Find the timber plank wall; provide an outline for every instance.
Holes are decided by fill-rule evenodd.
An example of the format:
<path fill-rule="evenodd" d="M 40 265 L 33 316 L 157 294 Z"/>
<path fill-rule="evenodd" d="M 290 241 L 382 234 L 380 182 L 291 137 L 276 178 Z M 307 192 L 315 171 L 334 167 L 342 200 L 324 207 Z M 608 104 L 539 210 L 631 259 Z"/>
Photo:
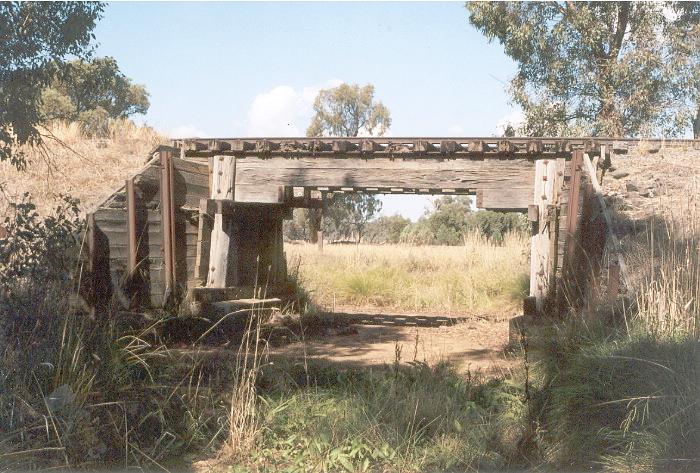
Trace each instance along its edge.
<path fill-rule="evenodd" d="M 160 177 L 162 168 L 155 152 L 150 155 L 153 159 L 133 177 L 134 193 L 136 247 L 135 251 L 137 264 L 132 272 L 129 267 L 129 252 L 127 186 L 123 186 L 88 214 L 89 229 L 87 243 L 90 248 L 87 254 L 92 270 L 90 274 L 92 289 L 86 292 L 86 298 L 93 305 L 113 299 L 120 307 L 160 307 L 164 304 L 165 286 Z M 184 290 L 194 275 L 198 230 L 198 211 L 199 199 L 208 197 L 208 172 L 200 167 L 192 167 L 182 160 L 174 159 L 173 166 L 175 170 L 173 183 L 176 205 L 174 211 L 174 232 L 177 237 L 175 248 L 175 278 Z"/>

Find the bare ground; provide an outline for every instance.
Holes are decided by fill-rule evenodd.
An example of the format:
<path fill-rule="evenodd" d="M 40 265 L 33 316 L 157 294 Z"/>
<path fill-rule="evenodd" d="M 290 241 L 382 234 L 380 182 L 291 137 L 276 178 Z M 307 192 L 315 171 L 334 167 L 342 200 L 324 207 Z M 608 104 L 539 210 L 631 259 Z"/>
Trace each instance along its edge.
<path fill-rule="evenodd" d="M 443 361 L 451 362 L 460 372 L 473 371 L 494 374 L 507 370 L 512 362 L 504 350 L 508 341 L 508 318 L 470 317 L 455 319 L 453 323 L 436 326 L 407 325 L 414 323 L 413 318 L 424 319 L 427 315 L 389 315 L 383 314 L 381 318 L 387 322 L 381 325 L 352 324 L 336 326 L 298 334 L 297 339 L 270 348 L 270 355 L 319 360 L 356 366 L 368 366 L 394 363 L 397 359 L 402 362 L 414 361 L 432 363 Z M 391 319 L 398 319 L 398 324 L 394 325 Z"/>

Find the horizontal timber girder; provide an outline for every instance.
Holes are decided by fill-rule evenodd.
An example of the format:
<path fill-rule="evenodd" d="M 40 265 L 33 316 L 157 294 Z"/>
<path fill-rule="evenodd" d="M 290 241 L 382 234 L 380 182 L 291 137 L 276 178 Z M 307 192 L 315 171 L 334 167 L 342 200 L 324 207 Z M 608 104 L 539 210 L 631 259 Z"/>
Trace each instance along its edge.
<path fill-rule="evenodd" d="M 534 161 L 522 158 L 503 160 L 444 159 L 394 160 L 387 158 L 375 158 L 368 160 L 356 158 L 338 159 L 301 158 L 293 159 L 267 159 L 255 157 L 248 157 L 237 160 L 235 187 L 244 186 L 281 186 L 350 189 L 380 188 L 437 189 L 466 189 L 471 190 L 522 187 L 527 186 L 534 180 Z"/>
<path fill-rule="evenodd" d="M 173 141 L 174 146 L 181 149 L 185 156 L 207 156 L 223 154 L 231 154 L 239 156 L 259 156 L 310 157 L 331 156 L 343 158 L 354 157 L 385 157 L 394 158 L 449 157 L 453 158 L 464 157 L 475 158 L 521 156 L 534 158 L 541 157 L 569 157 L 573 150 L 580 149 L 589 152 L 596 152 L 601 144 L 611 144 L 609 139 L 575 138 L 504 138 L 482 137 L 438 138 L 364 137 L 366 138 L 257 138 L 179 139 Z"/>

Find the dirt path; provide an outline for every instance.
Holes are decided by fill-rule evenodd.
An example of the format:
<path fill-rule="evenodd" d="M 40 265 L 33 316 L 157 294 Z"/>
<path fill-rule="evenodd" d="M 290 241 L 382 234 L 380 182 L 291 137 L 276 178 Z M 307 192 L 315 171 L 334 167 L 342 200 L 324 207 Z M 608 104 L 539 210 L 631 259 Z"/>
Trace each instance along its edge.
<path fill-rule="evenodd" d="M 418 361 L 432 364 L 441 361 L 449 361 L 461 372 L 478 370 L 487 373 L 496 373 L 507 369 L 512 362 L 503 351 L 508 341 L 508 318 L 462 317 L 456 324 L 437 326 L 417 326 L 405 325 L 407 319 L 413 324 L 412 315 L 402 314 L 394 317 L 400 325 L 393 325 L 392 316 L 383 314 L 386 325 L 354 324 L 328 328 L 304 337 L 300 340 L 270 348 L 270 356 L 300 357 L 358 366 L 369 366 L 393 363 L 398 358 L 403 362 Z M 425 318 L 425 313 L 415 317 L 419 319 Z"/>

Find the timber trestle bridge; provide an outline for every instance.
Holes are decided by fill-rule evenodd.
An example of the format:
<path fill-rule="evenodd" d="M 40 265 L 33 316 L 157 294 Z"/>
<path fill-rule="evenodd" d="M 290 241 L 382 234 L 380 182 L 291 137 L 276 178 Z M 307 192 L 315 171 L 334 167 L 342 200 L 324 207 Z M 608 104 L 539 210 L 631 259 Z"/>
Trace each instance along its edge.
<path fill-rule="evenodd" d="M 86 241 L 87 274 L 82 292 L 85 299 L 98 310 L 111 300 L 124 309 L 165 307 L 186 297 L 196 301 L 211 302 L 260 297 L 256 287 L 264 287 L 267 296 L 285 295 L 289 289 L 283 243 L 283 220 L 291 218 L 293 208 L 323 208 L 325 195 L 338 192 L 359 192 L 389 194 L 475 194 L 477 208 L 526 213 L 532 225 L 530 292 L 524 303 L 526 314 L 557 310 L 585 298 L 592 275 L 600 273 L 603 252 L 610 243 L 610 230 L 596 176 L 619 144 L 613 139 L 481 138 L 390 138 L 302 138 L 180 139 L 155 149 L 142 169 L 89 214 Z M 618 261 L 609 266 L 608 290 L 621 291 Z"/>

